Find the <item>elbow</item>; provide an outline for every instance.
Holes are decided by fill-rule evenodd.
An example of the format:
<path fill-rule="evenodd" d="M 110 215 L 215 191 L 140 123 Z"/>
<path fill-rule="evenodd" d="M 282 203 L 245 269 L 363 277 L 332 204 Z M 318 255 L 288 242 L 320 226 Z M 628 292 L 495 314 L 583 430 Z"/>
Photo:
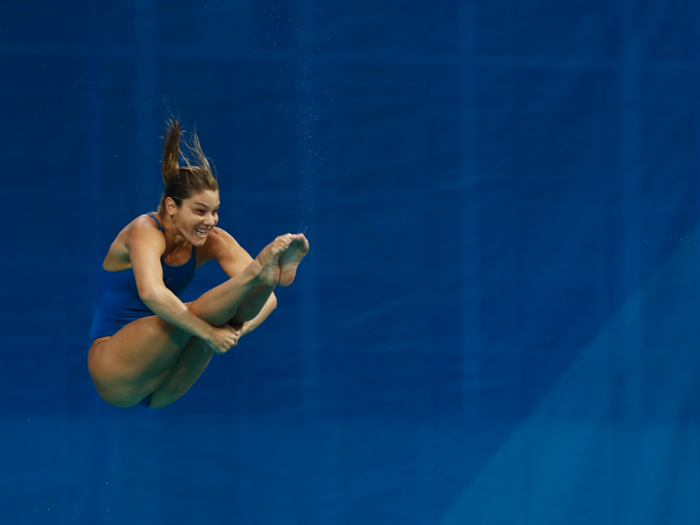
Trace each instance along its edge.
<path fill-rule="evenodd" d="M 144 304 L 150 308 L 156 302 L 159 295 L 159 291 L 157 287 L 146 287 L 138 290 L 139 296 L 141 300 Z"/>

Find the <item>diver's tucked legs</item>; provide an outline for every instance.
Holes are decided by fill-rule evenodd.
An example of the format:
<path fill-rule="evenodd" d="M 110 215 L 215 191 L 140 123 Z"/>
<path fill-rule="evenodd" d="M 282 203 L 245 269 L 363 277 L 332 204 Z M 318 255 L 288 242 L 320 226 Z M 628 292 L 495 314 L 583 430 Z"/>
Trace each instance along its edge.
<path fill-rule="evenodd" d="M 271 295 L 274 289 L 274 286 L 260 286 L 251 292 L 245 300 L 241 304 L 232 318 L 227 322 L 230 325 L 242 324 L 253 319 L 259 314 Z"/>
<path fill-rule="evenodd" d="M 201 375 L 209 363 L 214 353 L 203 341 L 193 336 L 182 350 L 178 359 L 163 382 L 153 393 L 149 408 L 161 408 L 172 403 L 185 394 Z"/>
<path fill-rule="evenodd" d="M 285 286 L 289 286 L 294 280 L 299 263 L 308 252 L 309 248 L 308 242 L 303 234 L 286 235 L 290 242 L 289 245 L 279 258 L 279 278 L 277 275 L 269 277 L 276 283 Z M 275 286 L 262 286 L 251 292 L 238 309 L 234 317 L 230 319 L 229 324 L 234 324 L 243 323 L 251 320 L 257 316 L 267 301 Z"/>
<path fill-rule="evenodd" d="M 283 252 L 288 249 L 293 238 L 290 234 L 279 237 L 264 249 L 248 267 L 235 278 L 245 274 L 244 283 L 234 289 L 229 289 L 223 285 L 216 287 L 188 305 L 190 310 L 196 315 L 213 326 L 219 326 L 229 323 L 229 321 L 242 322 L 253 319 L 261 310 L 276 285 L 279 281 L 281 272 L 279 259 Z M 241 318 L 236 314 L 245 301 L 247 303 L 242 313 L 246 318 Z"/>
<path fill-rule="evenodd" d="M 161 386 L 178 360 L 182 350 L 193 336 L 155 316 L 140 319 L 128 324 L 111 337 L 103 341 L 97 340 L 90 349 L 88 363 L 91 376 L 101 397 L 115 406 L 132 406 Z M 223 326 L 233 318 L 239 307 L 251 293 L 262 286 L 272 288 L 278 282 L 280 273 L 279 257 L 288 247 L 292 237 L 287 235 L 279 237 L 269 245 L 239 274 L 206 293 L 188 305 L 191 311 L 213 326 Z"/>

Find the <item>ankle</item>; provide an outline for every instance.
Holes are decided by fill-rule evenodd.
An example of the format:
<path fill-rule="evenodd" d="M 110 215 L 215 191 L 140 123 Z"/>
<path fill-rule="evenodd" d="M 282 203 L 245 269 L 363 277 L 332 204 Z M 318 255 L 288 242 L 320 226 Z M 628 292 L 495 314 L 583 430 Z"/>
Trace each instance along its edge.
<path fill-rule="evenodd" d="M 255 258 L 245 269 L 244 271 L 249 279 L 259 286 L 261 281 L 261 274 L 263 269 L 263 265 Z"/>

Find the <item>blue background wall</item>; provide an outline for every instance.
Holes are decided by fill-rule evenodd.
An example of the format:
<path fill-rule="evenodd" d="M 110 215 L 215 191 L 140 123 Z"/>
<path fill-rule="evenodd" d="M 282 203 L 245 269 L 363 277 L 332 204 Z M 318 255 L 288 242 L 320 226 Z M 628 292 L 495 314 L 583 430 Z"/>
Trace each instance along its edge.
<path fill-rule="evenodd" d="M 0 6 L 0 135 L 2 200 L 0 312 L 0 521 L 10 524 L 442 524 L 686 524 L 700 521 L 699 348 L 699 163 L 700 2 L 696 0 L 594 0 L 328 1 L 241 1 L 25 2 L 5 0 Z M 278 233 L 305 231 L 313 246 L 293 287 L 279 290 L 279 307 L 267 322 L 227 355 L 216 357 L 192 391 L 166 410 L 116 409 L 97 398 L 86 370 L 87 339 L 96 292 L 96 275 L 112 238 L 136 215 L 155 209 L 160 193 L 160 134 L 171 113 L 197 132 L 218 169 L 222 193 L 221 225 L 254 255 Z M 223 279 L 220 269 L 203 267 L 187 295 L 191 299 Z"/>

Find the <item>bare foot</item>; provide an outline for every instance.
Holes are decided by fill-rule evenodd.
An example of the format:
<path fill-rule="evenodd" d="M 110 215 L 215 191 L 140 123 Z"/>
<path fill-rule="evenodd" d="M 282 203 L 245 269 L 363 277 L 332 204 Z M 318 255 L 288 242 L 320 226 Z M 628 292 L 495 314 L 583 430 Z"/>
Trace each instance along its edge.
<path fill-rule="evenodd" d="M 280 263 L 281 273 L 279 280 L 279 285 L 285 287 L 290 285 L 294 280 L 299 263 L 309 251 L 309 245 L 308 241 L 303 234 L 290 235 L 291 241 L 289 246 L 279 259 Z"/>
<path fill-rule="evenodd" d="M 264 248 L 256 258 L 256 261 L 262 266 L 258 277 L 262 282 L 263 285 L 270 286 L 275 286 L 279 283 L 281 275 L 280 256 L 288 249 L 294 237 L 289 234 L 277 237 L 274 241 Z"/>

